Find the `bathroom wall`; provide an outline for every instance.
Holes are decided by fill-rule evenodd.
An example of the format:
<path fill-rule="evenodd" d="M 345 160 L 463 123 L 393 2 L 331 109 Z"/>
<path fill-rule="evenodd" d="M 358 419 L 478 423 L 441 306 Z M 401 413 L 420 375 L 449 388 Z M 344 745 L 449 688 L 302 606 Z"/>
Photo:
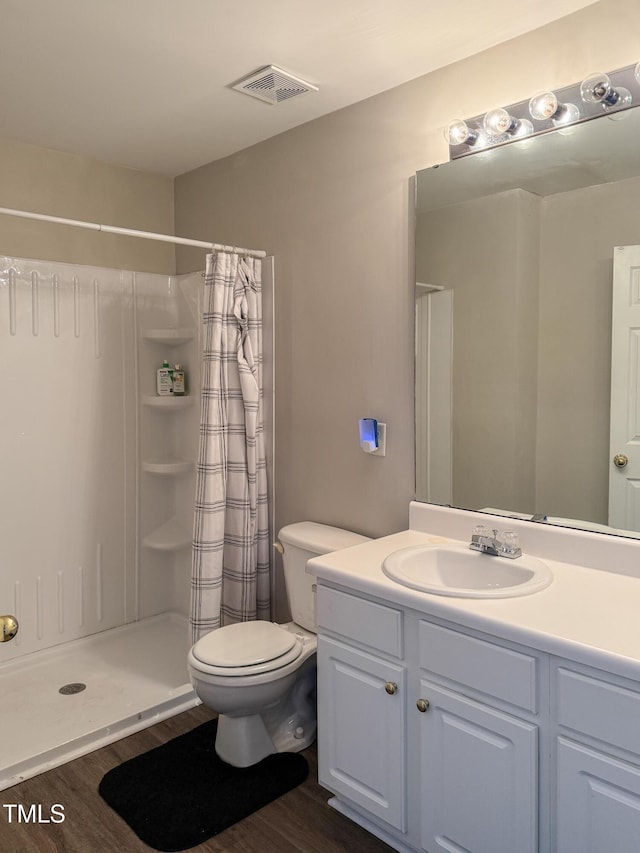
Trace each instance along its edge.
<path fill-rule="evenodd" d="M 33 146 L 9 140 L 0 140 L 0 206 L 102 224 L 173 234 L 173 182 L 170 178 L 101 162 L 85 157 Z M 0 251 L 3 255 L 169 274 L 175 270 L 174 245 L 0 215 Z M 203 267 L 201 252 L 198 269 Z"/>
<path fill-rule="evenodd" d="M 306 517 L 378 536 L 407 526 L 407 505 L 414 492 L 413 433 L 413 174 L 419 169 L 448 158 L 441 130 L 453 117 L 478 115 L 490 107 L 519 101 L 544 88 L 573 84 L 593 70 L 619 68 L 639 60 L 640 4 L 635 0 L 605 0 L 548 26 L 179 177 L 174 188 L 177 232 L 263 248 L 276 256 L 276 422 L 277 526 Z M 357 448 L 357 418 L 374 415 L 389 426 L 386 458 L 367 457 Z M 177 250 L 178 271 L 194 270 L 199 260 L 189 249 Z"/>

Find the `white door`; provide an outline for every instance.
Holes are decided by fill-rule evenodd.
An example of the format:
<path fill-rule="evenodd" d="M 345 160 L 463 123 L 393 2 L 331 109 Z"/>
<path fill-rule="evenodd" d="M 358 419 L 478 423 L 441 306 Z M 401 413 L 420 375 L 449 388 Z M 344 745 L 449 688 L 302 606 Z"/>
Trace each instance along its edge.
<path fill-rule="evenodd" d="M 640 532 L 640 246 L 622 246 L 614 249 L 612 313 L 612 351 L 609 480 L 609 526 Z"/>

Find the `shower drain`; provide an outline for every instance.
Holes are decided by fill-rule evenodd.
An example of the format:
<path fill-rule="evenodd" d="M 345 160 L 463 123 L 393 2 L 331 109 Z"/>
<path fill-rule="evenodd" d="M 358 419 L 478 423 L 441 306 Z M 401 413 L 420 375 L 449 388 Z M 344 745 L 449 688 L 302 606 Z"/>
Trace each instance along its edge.
<path fill-rule="evenodd" d="M 65 695 L 72 695 L 81 692 L 86 689 L 86 684 L 82 683 L 70 683 L 63 686 L 59 689 L 59 693 Z"/>

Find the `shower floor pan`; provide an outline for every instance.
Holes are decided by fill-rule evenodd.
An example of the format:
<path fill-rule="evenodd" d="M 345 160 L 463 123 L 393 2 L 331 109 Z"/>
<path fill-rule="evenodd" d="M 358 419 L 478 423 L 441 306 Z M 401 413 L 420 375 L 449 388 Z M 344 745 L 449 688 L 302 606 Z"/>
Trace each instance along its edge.
<path fill-rule="evenodd" d="M 0 729 L 0 790 L 4 789 L 195 706 L 200 703 L 188 681 L 186 662 L 189 645 L 188 621 L 177 614 L 164 614 L 29 655 L 0 666 L 0 687 L 2 698 L 2 725 Z"/>

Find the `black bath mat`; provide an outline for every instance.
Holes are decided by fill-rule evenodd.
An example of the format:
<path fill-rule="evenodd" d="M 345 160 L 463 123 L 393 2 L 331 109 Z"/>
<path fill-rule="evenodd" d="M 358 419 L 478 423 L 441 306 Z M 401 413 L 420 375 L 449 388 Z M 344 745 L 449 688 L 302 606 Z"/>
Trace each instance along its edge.
<path fill-rule="evenodd" d="M 280 753 L 269 756 L 250 768 L 235 768 L 225 763 L 216 755 L 214 747 L 218 720 L 212 720 L 109 771 L 99 784 L 99 792 L 104 799 L 128 824 L 143 842 L 159 851 L 181 851 L 200 844 L 303 782 L 308 775 L 308 765 L 303 756 L 297 753 Z"/>

